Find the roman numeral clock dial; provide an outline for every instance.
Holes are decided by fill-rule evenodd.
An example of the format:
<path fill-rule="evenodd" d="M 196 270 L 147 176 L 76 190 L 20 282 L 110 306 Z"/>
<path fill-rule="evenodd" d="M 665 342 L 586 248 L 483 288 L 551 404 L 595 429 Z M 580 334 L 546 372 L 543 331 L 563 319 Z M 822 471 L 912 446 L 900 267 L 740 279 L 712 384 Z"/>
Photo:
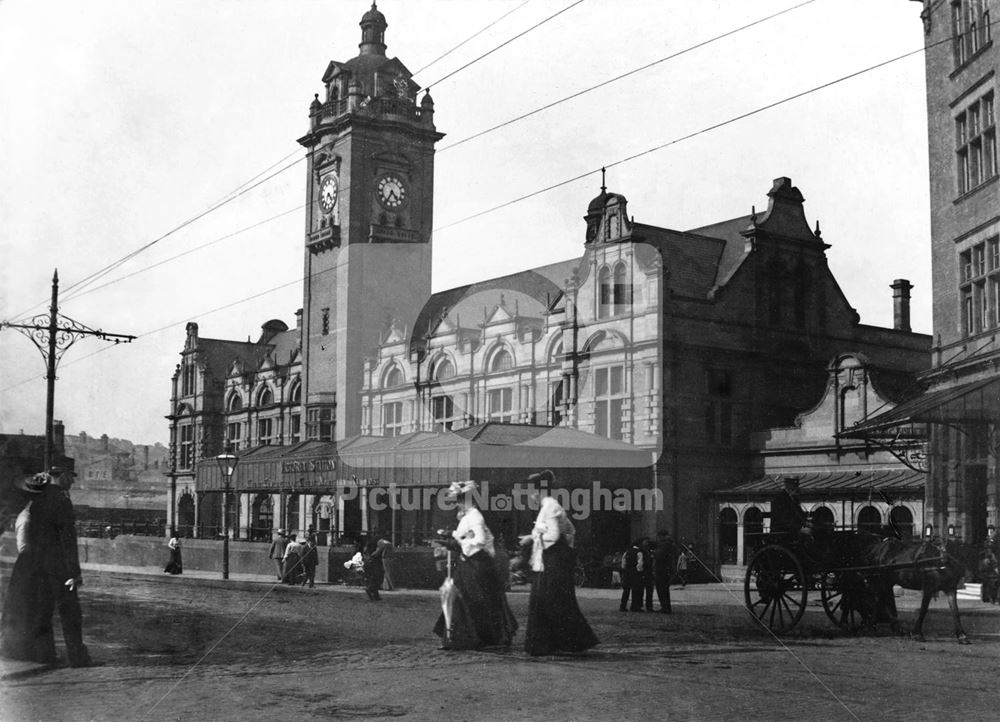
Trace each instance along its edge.
<path fill-rule="evenodd" d="M 320 205 L 324 213 L 328 214 L 332 213 L 336 205 L 338 190 L 338 182 L 336 176 L 330 174 L 322 180 L 320 188 Z"/>

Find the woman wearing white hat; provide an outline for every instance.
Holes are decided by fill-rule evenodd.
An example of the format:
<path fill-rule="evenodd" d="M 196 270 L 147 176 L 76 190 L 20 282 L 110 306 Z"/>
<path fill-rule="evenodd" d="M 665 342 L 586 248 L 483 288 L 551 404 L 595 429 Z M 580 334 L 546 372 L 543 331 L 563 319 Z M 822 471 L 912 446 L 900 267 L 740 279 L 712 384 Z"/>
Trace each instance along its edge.
<path fill-rule="evenodd" d="M 449 626 L 443 612 L 434 628 L 435 633 L 442 638 L 443 649 L 476 649 L 489 646 L 510 646 L 517 629 L 517 623 L 510 609 L 493 560 L 495 553 L 493 537 L 473 499 L 475 481 L 453 482 L 447 494 L 458 501 L 459 525 L 450 535 L 461 551 L 452 573 L 454 588 L 457 593 L 453 596 Z"/>

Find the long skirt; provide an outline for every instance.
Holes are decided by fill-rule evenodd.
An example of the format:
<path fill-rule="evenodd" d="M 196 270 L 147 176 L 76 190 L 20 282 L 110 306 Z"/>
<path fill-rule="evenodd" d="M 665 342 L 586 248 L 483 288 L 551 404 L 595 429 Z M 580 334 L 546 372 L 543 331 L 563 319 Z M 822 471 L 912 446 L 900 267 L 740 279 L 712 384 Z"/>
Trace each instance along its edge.
<path fill-rule="evenodd" d="M 0 626 L 0 655 L 8 658 L 50 664 L 56 661 L 54 634 L 51 617 L 51 605 L 46 602 L 51 593 L 45 576 L 38 568 L 41 562 L 28 553 L 22 553 L 17 559 L 11 574 L 4 599 L 2 622 Z M 49 618 L 45 619 L 42 612 L 49 607 Z"/>
<path fill-rule="evenodd" d="M 180 548 L 170 549 L 170 559 L 164 570 L 166 572 L 172 574 L 181 574 L 183 570 L 181 552 Z"/>
<path fill-rule="evenodd" d="M 527 652 L 532 655 L 546 655 L 558 652 L 580 652 L 599 644 L 598 640 L 580 610 L 576 600 L 573 575 L 575 564 L 575 551 L 565 543 L 557 542 L 543 552 L 543 571 L 535 575 L 532 581 L 525 646 Z"/>
<path fill-rule="evenodd" d="M 451 630 L 447 629 L 444 614 L 440 615 L 433 631 L 442 638 L 443 647 L 450 649 L 476 649 L 488 646 L 510 646 L 517 629 L 517 623 L 509 607 L 492 558 L 487 552 L 481 551 L 468 558 L 460 556 L 453 569 L 453 580 L 456 593 L 451 614 Z"/>

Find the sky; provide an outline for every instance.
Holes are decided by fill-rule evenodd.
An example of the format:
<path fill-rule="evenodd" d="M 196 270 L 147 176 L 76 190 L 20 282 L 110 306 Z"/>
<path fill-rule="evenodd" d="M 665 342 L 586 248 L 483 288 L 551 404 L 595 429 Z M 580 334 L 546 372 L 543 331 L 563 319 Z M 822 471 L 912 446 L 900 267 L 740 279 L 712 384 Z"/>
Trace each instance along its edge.
<path fill-rule="evenodd" d="M 461 0 L 379 0 L 387 21 L 387 56 L 400 58 L 422 87 L 432 86 L 437 129 L 447 135 L 438 145 L 435 174 L 433 287 L 435 291 L 580 255 L 587 202 L 599 192 L 602 165 L 609 190 L 623 194 L 636 221 L 684 231 L 765 208 L 773 178 L 787 175 L 805 196 L 806 219 L 821 226 L 831 269 L 865 324 L 892 326 L 891 281 L 905 277 L 913 283 L 913 330 L 931 331 L 929 199 L 923 55 L 916 54 L 737 120 L 741 116 L 923 47 L 919 4 L 897 0 Z M 277 317 L 292 327 L 302 300 L 305 163 L 296 140 L 308 130 L 308 108 L 328 62 L 356 56 L 365 0 L 230 0 L 124 1 L 0 0 L 0 320 L 22 322 L 47 311 L 54 268 L 60 273 L 60 313 L 88 327 L 139 337 L 126 346 L 83 337 L 64 353 L 59 367 L 54 410 L 69 434 L 107 435 L 140 443 L 167 443 L 171 375 L 181 356 L 187 321 L 197 321 L 203 338 L 257 339 L 262 323 Z M 45 361 L 27 337 L 10 328 L 0 330 L 0 432 L 44 434 Z M 459 140 L 674 54 L 644 70 L 452 147 Z M 94 273 L 144 248 L 111 272 L 82 286 Z M 737 32 L 730 32 L 789 8 L 789 12 Z"/>

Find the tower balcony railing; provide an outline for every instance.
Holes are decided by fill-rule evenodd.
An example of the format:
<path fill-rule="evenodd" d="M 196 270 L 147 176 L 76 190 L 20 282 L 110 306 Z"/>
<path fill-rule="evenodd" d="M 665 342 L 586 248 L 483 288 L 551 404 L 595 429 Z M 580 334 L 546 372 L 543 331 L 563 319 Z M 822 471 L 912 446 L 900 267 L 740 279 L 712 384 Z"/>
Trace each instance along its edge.
<path fill-rule="evenodd" d="M 422 109 L 410 99 L 390 96 L 367 99 L 350 96 L 324 102 L 313 115 L 314 123 L 333 120 L 349 113 L 357 113 L 375 116 L 393 116 L 418 122 L 422 121 Z"/>

